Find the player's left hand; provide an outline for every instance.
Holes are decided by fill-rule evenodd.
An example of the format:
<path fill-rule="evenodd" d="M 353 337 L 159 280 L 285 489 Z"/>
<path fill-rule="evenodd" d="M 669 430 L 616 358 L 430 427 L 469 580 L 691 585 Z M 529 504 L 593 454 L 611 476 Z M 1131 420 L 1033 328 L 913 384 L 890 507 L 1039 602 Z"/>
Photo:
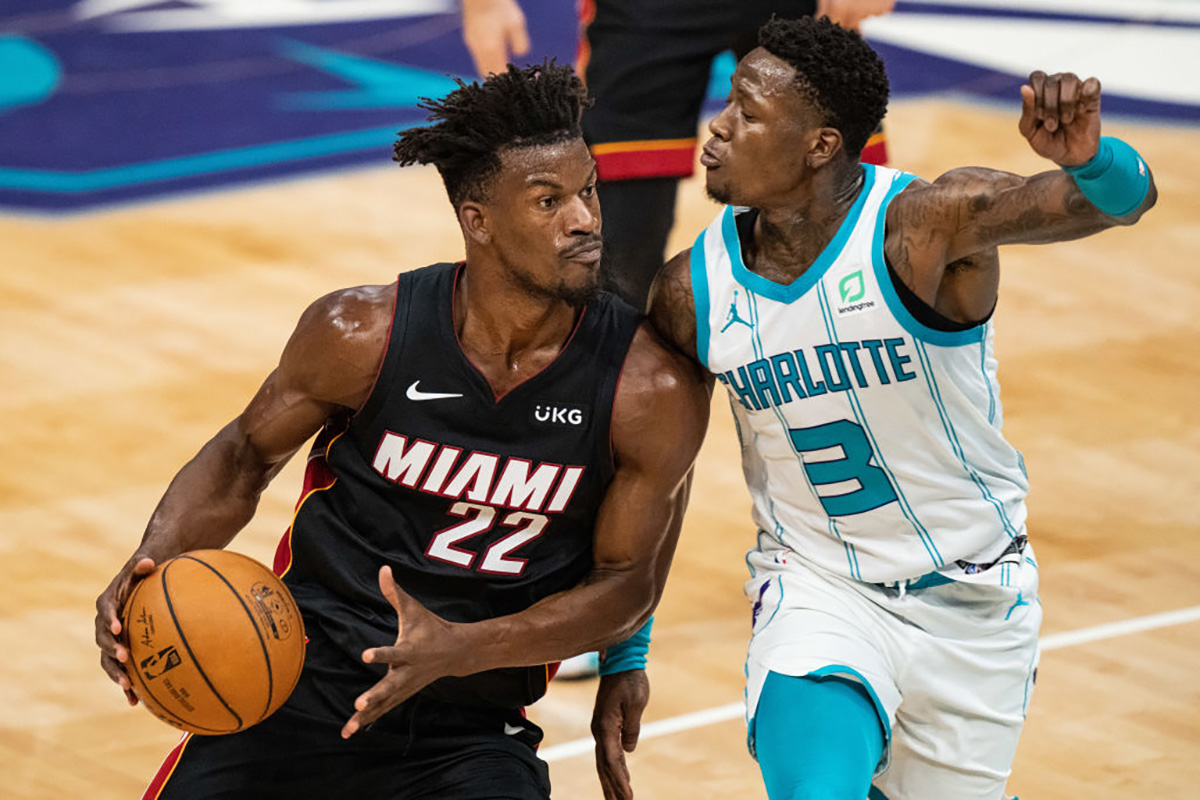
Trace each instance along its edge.
<path fill-rule="evenodd" d="M 432 682 L 452 673 L 453 664 L 459 658 L 454 635 L 455 624 L 441 618 L 406 593 L 396 584 L 390 567 L 383 566 L 379 574 L 380 589 L 398 614 L 398 635 L 394 646 L 368 649 L 363 654 L 363 662 L 389 665 L 387 675 L 355 700 L 356 711 L 340 732 L 347 739 L 362 728 L 370 724 Z"/>
<path fill-rule="evenodd" d="M 649 699 L 649 684 L 645 671 L 639 669 L 603 676 L 598 689 L 591 726 L 596 745 L 596 757 L 597 771 L 606 800 L 632 800 L 633 792 L 624 753 L 635 751 L 640 733 L 641 717 Z"/>
<path fill-rule="evenodd" d="M 1101 127 L 1100 116 L 1101 84 L 1094 76 L 1083 81 L 1073 73 L 1058 73 L 1050 75 L 1037 70 L 1030 75 L 1028 84 L 1021 87 L 1022 109 L 1019 130 L 1028 141 L 1035 152 L 1061 166 L 1078 166 L 1090 160 L 1098 151 Z"/>

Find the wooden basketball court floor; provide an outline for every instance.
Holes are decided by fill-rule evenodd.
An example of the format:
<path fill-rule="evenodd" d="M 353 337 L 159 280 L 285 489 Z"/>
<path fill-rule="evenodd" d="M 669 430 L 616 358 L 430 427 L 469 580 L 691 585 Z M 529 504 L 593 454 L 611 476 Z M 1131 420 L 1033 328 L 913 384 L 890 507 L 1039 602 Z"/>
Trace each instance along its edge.
<path fill-rule="evenodd" d="M 0 216 L 0 653 L 0 798 L 136 798 L 178 735 L 141 709 L 129 709 L 101 672 L 92 639 L 93 600 L 136 544 L 152 507 L 179 465 L 242 406 L 268 371 L 306 303 L 337 286 L 390 281 L 397 271 L 461 256 L 461 240 L 436 175 L 431 169 L 376 169 L 178 199 L 57 220 Z M 1156 171 L 1161 201 L 1140 225 L 1076 243 L 1006 251 L 997 326 L 1008 437 L 1024 453 L 1032 480 L 1029 529 L 1041 560 L 1046 652 L 1009 790 L 1026 798 L 1191 798 L 1200 782 L 1200 431 L 1200 269 L 1200 138 L 1195 130 L 1124 123 L 1105 126 L 1138 146 Z M 638 798 L 763 798 L 738 711 L 749 612 L 741 593 L 743 554 L 754 540 L 729 412 L 719 395 L 671 582 L 657 616 L 650 671 L 653 689 L 646 737 L 631 760 Z M 932 177 L 953 166 L 978 163 L 1027 173 L 1045 168 L 1016 133 L 1016 112 L 926 100 L 897 103 L 889 120 L 893 164 Z M 594 683 L 556 683 L 530 715 L 545 728 L 556 798 L 600 798 L 585 739 Z M 290 465 L 264 496 L 258 516 L 232 546 L 268 563 L 301 484 L 299 462 Z M 715 212 L 696 180 L 683 186 L 674 249 L 687 245 Z"/>

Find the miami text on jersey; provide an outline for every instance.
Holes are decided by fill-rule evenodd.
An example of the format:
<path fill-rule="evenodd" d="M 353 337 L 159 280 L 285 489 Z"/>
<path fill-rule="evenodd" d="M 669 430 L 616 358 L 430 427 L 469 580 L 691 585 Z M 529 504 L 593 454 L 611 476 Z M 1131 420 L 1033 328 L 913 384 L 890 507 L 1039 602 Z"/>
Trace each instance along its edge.
<path fill-rule="evenodd" d="M 542 513 L 560 513 L 565 510 L 586 468 L 542 462 L 536 466 L 529 460 L 478 451 L 465 451 L 461 448 L 408 437 L 387 430 L 381 439 L 372 464 L 377 472 L 391 482 L 426 493 L 450 499 L 462 499 L 491 506 Z"/>

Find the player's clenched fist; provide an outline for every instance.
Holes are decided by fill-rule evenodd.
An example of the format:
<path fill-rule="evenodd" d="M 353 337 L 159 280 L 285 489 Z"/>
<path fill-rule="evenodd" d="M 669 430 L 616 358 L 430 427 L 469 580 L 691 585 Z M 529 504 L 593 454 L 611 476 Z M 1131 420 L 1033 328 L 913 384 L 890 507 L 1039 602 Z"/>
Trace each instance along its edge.
<path fill-rule="evenodd" d="M 1058 73 L 1051 75 L 1036 70 L 1030 76 L 1028 84 L 1021 87 L 1023 109 L 1018 129 L 1038 154 L 1064 167 L 1077 166 L 1088 162 L 1097 152 L 1100 136 L 1100 106 L 1101 84 L 1094 76 L 1084 80 L 1072 73 Z"/>

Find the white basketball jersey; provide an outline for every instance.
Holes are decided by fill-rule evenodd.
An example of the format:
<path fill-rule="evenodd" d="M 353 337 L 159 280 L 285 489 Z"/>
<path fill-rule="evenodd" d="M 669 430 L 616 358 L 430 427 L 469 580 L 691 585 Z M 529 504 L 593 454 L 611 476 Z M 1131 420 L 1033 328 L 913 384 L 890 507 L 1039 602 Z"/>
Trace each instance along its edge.
<path fill-rule="evenodd" d="M 742 260 L 735 216 L 748 210 L 728 206 L 699 237 L 691 253 L 691 276 L 697 316 L 698 357 L 728 390 L 742 446 L 743 466 L 760 535 L 757 561 L 779 563 L 791 551 L 831 571 L 861 581 L 879 583 L 910 580 L 933 573 L 956 580 L 1007 584 L 1013 563 L 1019 563 L 1025 531 L 1027 480 L 1021 456 L 1004 438 L 990 322 L 960 332 L 937 331 L 919 322 L 904 306 L 892 282 L 883 255 L 884 220 L 888 204 L 915 176 L 866 164 L 864 186 L 834 238 L 807 271 L 788 286 L 749 272 Z"/>

